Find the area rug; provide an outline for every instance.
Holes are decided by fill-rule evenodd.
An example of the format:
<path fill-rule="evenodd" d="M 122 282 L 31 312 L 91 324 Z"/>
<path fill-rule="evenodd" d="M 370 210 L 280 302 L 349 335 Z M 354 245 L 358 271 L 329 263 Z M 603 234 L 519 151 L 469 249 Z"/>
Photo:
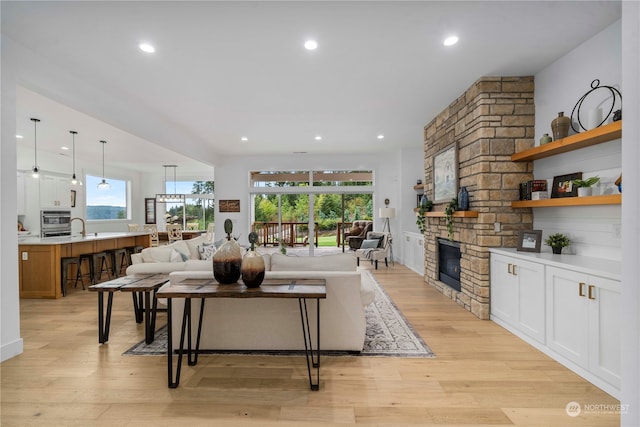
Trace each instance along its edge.
<path fill-rule="evenodd" d="M 416 332 L 374 277 L 375 287 L 375 301 L 365 308 L 366 325 L 366 335 L 363 349 L 361 353 L 332 351 L 322 351 L 322 355 L 349 356 L 407 357 L 420 358 L 431 358 L 435 356 L 428 346 Z M 128 355 L 166 355 L 167 347 L 167 336 L 166 325 L 156 332 L 155 340 L 150 345 L 145 344 L 144 340 L 132 347 L 123 354 Z M 253 350 L 249 351 L 207 350 L 201 354 L 231 354 L 287 356 L 291 355 L 304 354 L 304 351 L 263 351 Z"/>

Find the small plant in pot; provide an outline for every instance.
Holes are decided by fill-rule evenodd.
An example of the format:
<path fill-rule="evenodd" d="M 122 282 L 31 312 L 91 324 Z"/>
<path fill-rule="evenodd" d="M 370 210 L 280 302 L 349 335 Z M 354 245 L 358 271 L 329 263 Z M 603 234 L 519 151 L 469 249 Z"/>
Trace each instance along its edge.
<path fill-rule="evenodd" d="M 587 196 L 592 196 L 592 186 L 599 182 L 600 178 L 596 175 L 585 180 L 579 179 L 573 179 L 572 184 L 578 187 L 578 197 Z"/>
<path fill-rule="evenodd" d="M 551 247 L 554 254 L 561 254 L 562 248 L 570 245 L 570 241 L 568 237 L 561 233 L 557 233 L 547 236 L 549 237 L 545 240 L 545 244 Z"/>

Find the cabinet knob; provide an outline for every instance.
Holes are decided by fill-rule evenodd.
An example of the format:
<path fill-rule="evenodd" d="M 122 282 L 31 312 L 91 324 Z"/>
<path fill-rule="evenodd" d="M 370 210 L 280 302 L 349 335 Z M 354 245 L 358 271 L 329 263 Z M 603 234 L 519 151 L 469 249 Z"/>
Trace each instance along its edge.
<path fill-rule="evenodd" d="M 579 296 L 583 297 L 585 296 L 584 289 L 585 284 L 584 282 L 580 282 L 579 285 Z"/>
<path fill-rule="evenodd" d="M 593 293 L 595 286 L 593 285 L 589 285 L 588 288 L 588 298 L 592 300 L 594 300 L 596 299 Z"/>

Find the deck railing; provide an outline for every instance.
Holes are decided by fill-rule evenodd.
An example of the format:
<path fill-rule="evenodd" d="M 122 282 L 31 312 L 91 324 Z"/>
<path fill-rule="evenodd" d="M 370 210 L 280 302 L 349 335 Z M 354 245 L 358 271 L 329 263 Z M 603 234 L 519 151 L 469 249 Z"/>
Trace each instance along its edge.
<path fill-rule="evenodd" d="M 252 227 L 259 237 L 259 243 L 264 246 L 271 245 L 276 246 L 280 244 L 278 238 L 282 240 L 283 245 L 290 246 L 302 245 L 305 246 L 308 244 L 308 223 L 304 222 L 281 222 L 282 228 L 279 234 L 279 222 L 255 222 Z M 318 223 L 315 223 L 315 239 L 314 243 L 317 248 L 318 245 Z"/>

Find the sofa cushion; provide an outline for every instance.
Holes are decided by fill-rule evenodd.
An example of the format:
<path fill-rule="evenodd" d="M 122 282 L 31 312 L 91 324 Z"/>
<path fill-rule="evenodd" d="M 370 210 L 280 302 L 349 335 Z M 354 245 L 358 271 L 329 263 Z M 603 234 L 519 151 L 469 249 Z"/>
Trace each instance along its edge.
<path fill-rule="evenodd" d="M 196 260 L 200 259 L 199 246 L 205 243 L 211 243 L 207 238 L 205 234 L 198 237 L 191 239 L 184 240 L 184 242 L 188 248 L 188 252 L 184 252 L 190 257 L 188 258 Z"/>
<path fill-rule="evenodd" d="M 199 259 L 201 260 L 205 260 L 207 261 L 212 259 L 214 253 L 215 253 L 216 249 L 215 244 L 211 243 L 204 242 L 199 245 L 198 244 Z"/>
<path fill-rule="evenodd" d="M 371 239 L 367 240 L 364 240 L 361 245 L 360 248 L 361 249 L 370 249 L 377 248 L 380 242 L 380 240 L 378 239 Z"/>
<path fill-rule="evenodd" d="M 171 253 L 170 258 L 170 262 L 183 262 L 189 259 L 187 255 L 174 248 Z"/>
<path fill-rule="evenodd" d="M 356 271 L 357 268 L 355 255 L 352 253 L 348 253 L 309 257 L 311 256 L 289 256 L 278 253 L 271 254 L 271 271 Z"/>

